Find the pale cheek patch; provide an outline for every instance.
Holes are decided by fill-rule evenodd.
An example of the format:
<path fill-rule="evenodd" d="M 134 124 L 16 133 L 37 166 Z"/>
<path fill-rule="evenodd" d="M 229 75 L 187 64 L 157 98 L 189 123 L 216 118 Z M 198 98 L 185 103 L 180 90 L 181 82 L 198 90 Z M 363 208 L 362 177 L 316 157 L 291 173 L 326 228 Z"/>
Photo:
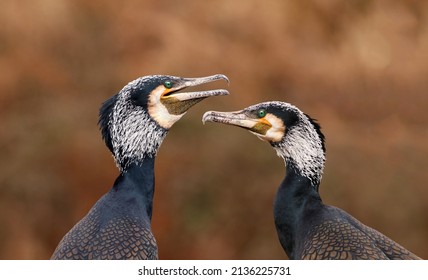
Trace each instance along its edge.
<path fill-rule="evenodd" d="M 162 95 L 164 91 L 164 86 L 159 86 L 150 94 L 149 98 L 148 111 L 151 117 L 161 126 L 166 129 L 171 128 L 173 124 L 179 120 L 185 113 L 178 115 L 170 114 L 164 104 L 160 101 Z"/>
<path fill-rule="evenodd" d="M 285 132 L 285 126 L 282 120 L 274 115 L 272 114 L 266 114 L 265 118 L 272 126 L 266 133 L 266 134 L 262 136 L 265 140 L 272 142 L 279 142 L 283 139 Z"/>

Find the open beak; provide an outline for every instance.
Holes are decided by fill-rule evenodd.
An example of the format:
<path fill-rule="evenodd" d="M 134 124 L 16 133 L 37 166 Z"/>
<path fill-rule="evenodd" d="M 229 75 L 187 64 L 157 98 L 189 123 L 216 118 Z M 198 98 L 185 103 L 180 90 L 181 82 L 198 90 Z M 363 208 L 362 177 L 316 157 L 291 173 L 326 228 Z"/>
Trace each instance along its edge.
<path fill-rule="evenodd" d="M 225 75 L 221 74 L 217 74 L 211 76 L 196 78 L 183 78 L 180 82 L 175 84 L 172 88 L 166 91 L 165 92 L 162 97 L 166 100 L 166 99 L 173 98 L 178 101 L 184 101 L 198 99 L 203 99 L 212 96 L 228 95 L 229 93 L 227 90 L 221 89 L 210 90 L 206 91 L 184 92 L 180 92 L 180 90 L 190 87 L 192 87 L 200 85 L 219 80 L 225 80 L 229 85 L 229 79 Z"/>
<path fill-rule="evenodd" d="M 175 83 L 173 87 L 165 91 L 161 97 L 161 101 L 165 106 L 170 114 L 179 115 L 184 114 L 189 108 L 198 103 L 204 99 L 208 97 L 215 96 L 227 95 L 230 93 L 226 90 L 222 89 L 218 89 L 205 91 L 185 92 L 181 92 L 180 90 L 190 87 L 200 85 L 219 80 L 226 80 L 229 84 L 229 79 L 225 75 L 218 74 L 212 76 L 197 78 L 184 78 L 180 81 Z"/>

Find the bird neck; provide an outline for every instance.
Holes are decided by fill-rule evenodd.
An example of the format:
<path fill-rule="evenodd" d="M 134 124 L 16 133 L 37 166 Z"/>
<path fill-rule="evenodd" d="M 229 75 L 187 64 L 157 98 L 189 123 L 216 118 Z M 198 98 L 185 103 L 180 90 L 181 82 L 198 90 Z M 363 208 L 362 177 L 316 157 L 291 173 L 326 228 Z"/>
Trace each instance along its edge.
<path fill-rule="evenodd" d="M 277 232 L 282 246 L 286 252 L 290 259 L 296 259 L 295 255 L 296 247 L 301 245 L 297 243 L 298 237 L 301 234 L 299 225 L 301 225 L 309 211 L 321 206 L 322 202 L 318 192 L 318 184 L 314 184 L 310 178 L 302 175 L 298 168 L 286 161 L 287 173 L 277 192 L 274 204 L 274 216 Z"/>
<path fill-rule="evenodd" d="M 124 96 L 118 96 L 117 101 L 114 107 L 110 121 L 110 134 L 112 151 L 118 168 L 122 171 L 127 170 L 129 165 L 142 162 L 150 157 L 154 158 L 162 142 L 167 134 L 168 130 L 162 127 L 155 121 L 151 118 L 146 109 L 134 105 Z"/>
<path fill-rule="evenodd" d="M 154 166 L 155 162 L 155 157 L 147 157 L 141 162 L 135 162 L 130 164 L 124 172 L 123 170 L 116 180 L 113 187 L 112 191 L 116 193 L 121 200 L 125 202 L 128 207 L 137 206 L 138 209 L 144 208 L 150 220 L 152 216 L 152 209 L 155 186 Z"/>
<path fill-rule="evenodd" d="M 310 130 L 303 133 L 298 130 L 295 130 L 290 132 L 282 142 L 272 144 L 278 155 L 279 156 L 284 159 L 287 169 L 292 169 L 297 173 L 304 177 L 308 178 L 314 186 L 318 186 L 321 180 L 325 161 L 325 153 L 322 142 L 316 133 Z"/>
<path fill-rule="evenodd" d="M 294 124 L 289 126 L 282 140 L 278 142 L 271 142 L 271 144 L 276 151 L 278 155 L 284 159 L 287 166 L 295 168 L 301 175 L 310 179 L 313 185 L 318 185 L 321 180 L 325 162 L 325 138 L 318 123 L 307 115 L 300 112 L 298 117 L 299 121 Z"/>

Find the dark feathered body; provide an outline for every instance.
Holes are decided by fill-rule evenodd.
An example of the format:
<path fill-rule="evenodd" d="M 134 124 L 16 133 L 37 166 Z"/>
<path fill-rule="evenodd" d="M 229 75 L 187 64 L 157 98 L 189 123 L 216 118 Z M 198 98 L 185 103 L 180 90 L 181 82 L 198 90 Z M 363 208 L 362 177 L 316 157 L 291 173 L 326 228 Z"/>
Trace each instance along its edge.
<path fill-rule="evenodd" d="M 332 206 L 324 205 L 318 193 L 307 178 L 297 175 L 292 168 L 278 190 L 274 208 L 275 222 L 280 242 L 290 259 L 388 259 L 419 259 L 418 257 L 384 235 L 362 223 L 341 209 Z"/>
<path fill-rule="evenodd" d="M 311 229 L 305 239 L 302 252 L 300 252 L 299 258 L 304 259 L 336 259 L 385 260 L 401 260 L 420 259 L 420 258 L 383 234 L 365 225 L 341 209 L 331 206 L 324 206 L 320 212 L 320 217 L 315 224 L 311 225 Z"/>

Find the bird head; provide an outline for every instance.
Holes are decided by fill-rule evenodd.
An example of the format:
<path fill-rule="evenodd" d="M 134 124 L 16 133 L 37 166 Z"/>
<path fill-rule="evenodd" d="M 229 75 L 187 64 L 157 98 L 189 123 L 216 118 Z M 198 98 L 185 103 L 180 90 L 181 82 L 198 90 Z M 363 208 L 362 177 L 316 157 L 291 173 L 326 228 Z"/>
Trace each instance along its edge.
<path fill-rule="evenodd" d="M 156 75 L 141 77 L 127 84 L 123 89 L 103 103 L 100 112 L 99 124 L 105 143 L 113 154 L 119 169 L 124 170 L 132 162 L 141 161 L 147 156 L 154 157 L 160 145 L 171 126 L 185 114 L 189 108 L 208 97 L 229 94 L 227 90 L 221 89 L 204 91 L 184 92 L 186 88 L 220 80 L 230 81 L 226 76 L 219 74 L 211 76 L 198 78 L 184 78 L 172 76 Z"/>
<path fill-rule="evenodd" d="M 299 173 L 317 183 L 321 180 L 322 172 L 325 160 L 325 152 L 324 137 L 317 122 L 301 111 L 296 107 L 288 103 L 276 101 L 271 101 L 257 104 L 236 112 L 223 112 L 209 111 L 205 113 L 202 119 L 204 123 L 208 121 L 231 125 L 243 128 L 249 131 L 262 140 L 270 143 L 277 152 L 285 161 L 288 167 L 296 169 Z"/>

